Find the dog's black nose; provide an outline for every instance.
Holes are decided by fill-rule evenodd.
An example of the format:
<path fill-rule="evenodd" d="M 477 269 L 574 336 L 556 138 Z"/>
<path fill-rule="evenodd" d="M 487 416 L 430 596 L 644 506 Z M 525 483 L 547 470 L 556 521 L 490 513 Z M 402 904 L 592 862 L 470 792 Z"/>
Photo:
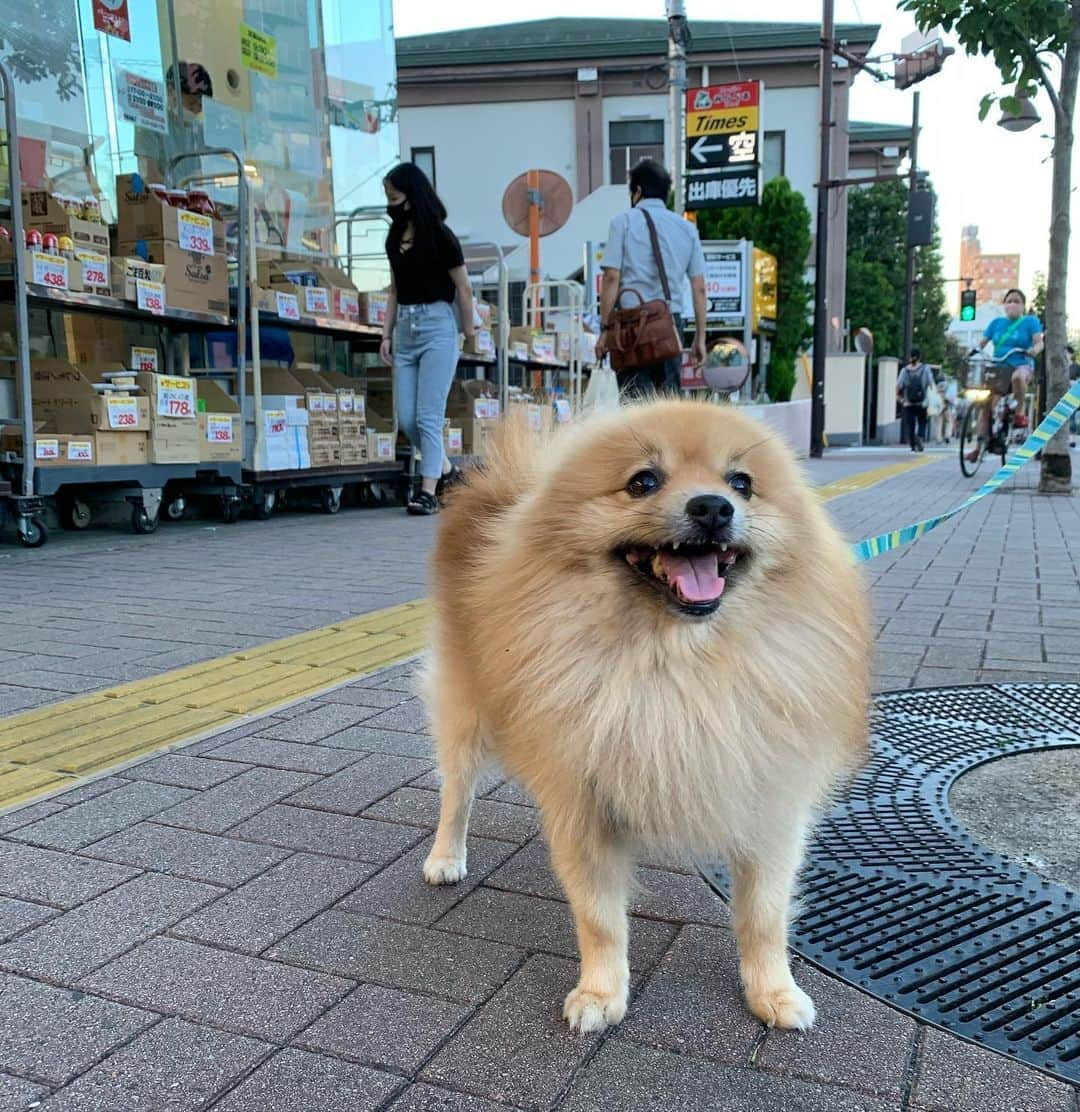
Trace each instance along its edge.
<path fill-rule="evenodd" d="M 711 536 L 718 533 L 730 524 L 735 511 L 731 502 L 725 497 L 717 495 L 701 495 L 688 500 L 685 510 L 690 520 Z"/>

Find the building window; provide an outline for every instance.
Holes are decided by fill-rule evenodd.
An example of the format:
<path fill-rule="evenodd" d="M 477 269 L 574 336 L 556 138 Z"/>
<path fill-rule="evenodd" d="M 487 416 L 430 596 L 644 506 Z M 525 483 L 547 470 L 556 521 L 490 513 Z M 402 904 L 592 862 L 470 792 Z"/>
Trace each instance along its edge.
<path fill-rule="evenodd" d="M 765 132 L 763 151 L 763 180 L 765 184 L 773 179 L 784 175 L 785 169 L 785 133 L 781 131 Z"/>
<path fill-rule="evenodd" d="M 628 183 L 631 169 L 643 158 L 651 158 L 663 164 L 664 156 L 664 124 L 662 120 L 634 120 L 609 123 L 610 185 L 624 185 Z"/>
<path fill-rule="evenodd" d="M 410 160 L 422 170 L 434 188 L 436 185 L 435 158 L 435 147 L 412 147 Z"/>

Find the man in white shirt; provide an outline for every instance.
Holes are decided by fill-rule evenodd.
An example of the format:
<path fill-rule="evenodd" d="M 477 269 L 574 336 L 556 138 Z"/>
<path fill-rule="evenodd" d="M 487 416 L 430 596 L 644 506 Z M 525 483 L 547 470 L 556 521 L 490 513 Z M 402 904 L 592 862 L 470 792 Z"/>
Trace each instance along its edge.
<path fill-rule="evenodd" d="M 629 181 L 631 211 L 621 213 L 612 220 L 604 250 L 600 311 L 601 321 L 607 322 L 616 304 L 629 308 L 638 302 L 632 297 L 623 302 L 620 295 L 632 289 L 639 293 L 643 301 L 664 300 L 663 285 L 656 265 L 647 220 L 633 209 L 646 210 L 653 220 L 672 298 L 669 302 L 679 334 L 683 336 L 683 323 L 677 298 L 685 275 L 690 278 L 695 318 L 695 335 L 691 350 L 695 368 L 704 364 L 707 303 L 704 275 L 704 255 L 696 226 L 665 207 L 672 181 L 666 169 L 653 159 L 643 159 L 632 169 Z M 658 392 L 679 394 L 681 359 L 673 358 L 661 363 L 618 373 L 620 387 L 630 396 Z M 606 333 L 597 344 L 598 359 L 607 351 Z"/>

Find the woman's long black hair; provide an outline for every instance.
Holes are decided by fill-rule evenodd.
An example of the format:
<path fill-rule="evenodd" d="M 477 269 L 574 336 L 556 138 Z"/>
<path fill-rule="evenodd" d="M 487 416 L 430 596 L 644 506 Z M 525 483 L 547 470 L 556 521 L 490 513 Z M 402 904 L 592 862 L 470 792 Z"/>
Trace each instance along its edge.
<path fill-rule="evenodd" d="M 412 162 L 403 162 L 390 171 L 383 180 L 406 197 L 410 205 L 407 214 L 414 226 L 414 243 L 430 246 L 432 251 L 437 251 L 445 235 L 446 210 L 429 180 L 421 169 Z M 398 248 L 406 224 L 406 220 L 393 223 L 387 238 L 387 247 Z"/>

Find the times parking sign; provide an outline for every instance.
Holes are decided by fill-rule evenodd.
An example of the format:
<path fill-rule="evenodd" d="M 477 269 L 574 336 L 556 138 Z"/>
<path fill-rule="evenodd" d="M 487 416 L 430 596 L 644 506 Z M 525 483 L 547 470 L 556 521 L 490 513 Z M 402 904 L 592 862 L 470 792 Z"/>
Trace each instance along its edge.
<path fill-rule="evenodd" d="M 690 88 L 687 93 L 685 208 L 689 210 L 757 204 L 760 198 L 761 136 L 761 81 L 747 81 L 728 84 Z"/>

